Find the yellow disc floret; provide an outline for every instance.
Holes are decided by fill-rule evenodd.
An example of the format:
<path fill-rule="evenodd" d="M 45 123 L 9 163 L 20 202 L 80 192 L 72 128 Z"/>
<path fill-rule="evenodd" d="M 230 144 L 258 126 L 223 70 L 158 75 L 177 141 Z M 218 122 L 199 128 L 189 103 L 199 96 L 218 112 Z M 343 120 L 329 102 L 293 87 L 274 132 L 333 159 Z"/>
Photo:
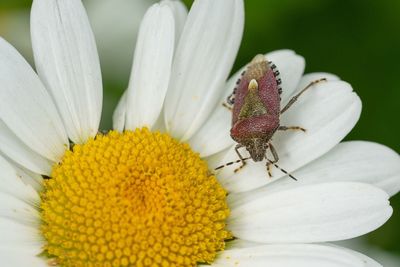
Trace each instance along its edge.
<path fill-rule="evenodd" d="M 41 200 L 42 233 L 46 240 L 44 253 L 60 266 L 194 266 L 198 263 L 209 263 L 213 261 L 217 252 L 224 249 L 226 239 L 231 238 L 231 234 L 226 229 L 225 221 L 229 213 L 226 201 L 226 192 L 209 172 L 205 162 L 185 144 L 179 143 L 168 135 L 150 131 L 144 128 L 122 133 L 113 131 L 105 135 L 100 134 L 83 145 L 74 145 L 72 151 L 67 151 L 60 164 L 54 166 L 50 179 L 45 180 Z"/>

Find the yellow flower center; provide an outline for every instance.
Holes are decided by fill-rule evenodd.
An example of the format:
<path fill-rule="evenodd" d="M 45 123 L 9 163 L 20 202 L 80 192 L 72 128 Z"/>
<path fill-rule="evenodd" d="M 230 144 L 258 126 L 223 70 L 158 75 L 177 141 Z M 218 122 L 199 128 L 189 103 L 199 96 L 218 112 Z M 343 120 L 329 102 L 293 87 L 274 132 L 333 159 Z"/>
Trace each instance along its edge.
<path fill-rule="evenodd" d="M 45 180 L 41 200 L 42 233 L 46 240 L 44 252 L 57 266 L 194 266 L 198 263 L 209 263 L 213 261 L 217 252 L 223 250 L 227 239 L 231 238 L 230 232 L 225 229 L 225 221 L 229 213 L 226 201 L 226 192 L 220 185 L 215 177 L 208 171 L 207 164 L 185 144 L 180 143 L 169 136 L 143 128 L 122 133 L 113 131 L 105 135 L 100 134 L 83 145 L 75 145 L 72 151 L 67 151 L 60 164 L 54 166 L 50 180 Z"/>

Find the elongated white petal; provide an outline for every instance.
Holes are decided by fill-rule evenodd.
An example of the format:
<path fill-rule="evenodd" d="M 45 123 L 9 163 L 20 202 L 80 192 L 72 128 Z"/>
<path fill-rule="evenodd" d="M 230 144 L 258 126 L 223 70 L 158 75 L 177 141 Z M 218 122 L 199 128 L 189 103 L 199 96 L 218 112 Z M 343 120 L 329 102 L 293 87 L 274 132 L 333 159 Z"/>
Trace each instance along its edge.
<path fill-rule="evenodd" d="M 235 239 L 228 242 L 226 242 L 226 248 L 225 250 L 242 248 L 246 248 L 260 246 L 266 245 L 265 244 L 241 239 Z"/>
<path fill-rule="evenodd" d="M 224 93 L 219 103 L 204 125 L 188 140 L 193 150 L 199 152 L 201 157 L 206 157 L 219 152 L 235 143 L 230 136 L 231 123 L 232 119 L 232 112 L 228 108 L 223 105 L 226 101 L 227 97 L 232 94 L 237 81 L 240 77 L 245 67 L 244 67 L 233 75 L 226 83 Z"/>
<path fill-rule="evenodd" d="M 251 198 L 252 191 L 237 195 L 229 194 L 229 203 L 232 211 L 228 221 L 228 226 L 235 237 L 251 241 L 267 243 L 297 243 L 302 242 L 306 243 L 344 240 L 362 235 L 376 229 L 389 219 L 392 213 L 388 200 L 388 195 L 380 189 L 367 184 L 340 182 L 306 186 L 259 196 L 258 198 Z"/>
<path fill-rule="evenodd" d="M 125 129 L 133 129 L 144 126 L 151 128 L 159 116 L 164 100 L 170 77 L 171 67 L 174 50 L 175 32 L 175 24 L 173 14 L 169 5 L 161 4 L 155 4 L 146 13 L 141 25 L 139 33 L 138 42 L 136 46 L 133 66 L 127 94 L 126 121 Z"/>
<path fill-rule="evenodd" d="M 43 176 L 39 174 L 33 172 L 21 166 L 18 166 L 14 164 L 13 166 L 16 171 L 18 177 L 20 177 L 24 184 L 29 185 L 37 192 L 41 192 L 43 189 Z"/>
<path fill-rule="evenodd" d="M 121 132 L 123 131 L 125 127 L 126 115 L 126 105 L 127 91 L 125 91 L 121 97 L 115 110 L 114 109 L 113 118 L 113 129 Z"/>
<path fill-rule="evenodd" d="M 17 198 L 33 206 L 38 204 L 40 199 L 38 194 L 29 184 L 25 184 L 22 177 L 23 175 L 18 169 L 13 166 L 6 160 L 0 156 L 0 193 L 8 194 Z"/>
<path fill-rule="evenodd" d="M 132 60 L 134 52 L 134 45 L 137 39 L 140 23 L 147 9 L 157 1 L 154 0 L 84 0 L 83 2 L 87 11 L 88 15 L 96 40 L 100 61 L 103 79 L 109 82 L 114 82 L 119 84 L 123 81 L 128 81 L 132 65 Z M 105 101 L 108 96 L 104 96 Z M 102 108 L 105 110 L 106 106 Z"/>
<path fill-rule="evenodd" d="M 195 133 L 204 122 L 212 111 L 218 101 L 237 52 L 242 35 L 244 16 L 242 0 L 224 0 L 218 1 L 208 0 L 195 1 L 190 11 L 178 45 L 174 60 L 169 89 L 166 97 L 165 110 L 165 121 L 168 131 L 177 138 L 187 140 Z"/>
<path fill-rule="evenodd" d="M 0 237 L 1 235 L 0 244 L 0 251 L 4 249 L 16 249 L 20 250 L 29 251 L 33 255 L 38 255 L 42 251 L 43 241 L 40 235 L 39 231 L 39 227 L 33 227 L 21 224 L 13 220 L 0 217 Z"/>
<path fill-rule="evenodd" d="M 287 171 L 292 172 L 302 166 L 321 156 L 331 149 L 340 142 L 353 127 L 358 120 L 361 110 L 361 102 L 359 98 L 352 90 L 351 86 L 346 82 L 332 80 L 334 81 L 322 82 L 316 85 L 299 98 L 297 102 L 285 113 L 281 117 L 281 125 L 286 126 L 301 126 L 307 130 L 305 133 L 300 131 L 277 131 L 274 135 L 271 141 L 275 148 L 279 157 L 278 165 Z M 228 190 L 236 192 L 250 190 L 261 186 L 284 176 L 284 173 L 280 171 L 276 168 L 272 168 L 273 178 L 269 179 L 266 171 L 265 162 L 256 162 L 248 160 L 248 165 L 244 168 L 232 176 L 235 165 L 223 169 L 219 176 L 223 184 Z M 233 148 L 223 160 L 223 162 L 227 162 L 239 159 Z M 244 148 L 240 150 L 242 155 L 247 156 L 247 152 Z M 268 154 L 268 157 L 272 159 L 272 155 Z"/>
<path fill-rule="evenodd" d="M 5 218 L 16 221 L 22 224 L 29 226 L 39 227 L 40 221 L 39 212 L 31 205 L 27 204 L 27 203 L 8 194 L 0 193 L 0 217 Z"/>
<path fill-rule="evenodd" d="M 34 0 L 31 12 L 31 23 L 32 43 L 36 68 L 41 79 L 53 97 L 64 122 L 69 137 L 76 143 L 82 143 L 97 134 L 101 115 L 102 103 L 102 84 L 100 66 L 94 37 L 84 8 L 80 0 Z"/>
<path fill-rule="evenodd" d="M 8 267 L 19 267 L 23 266 L 36 267 L 47 267 L 49 266 L 45 260 L 39 257 L 34 254 L 35 251 L 26 250 L 22 249 L 0 249 L 0 253 L 1 263 Z"/>
<path fill-rule="evenodd" d="M 185 5 L 179 0 L 165 0 L 160 3 L 169 5 L 173 13 L 175 20 L 175 46 L 177 46 L 187 18 L 188 11 Z"/>
<path fill-rule="evenodd" d="M 382 267 L 379 263 L 369 258 L 354 251 L 342 248 L 325 245 L 309 244 L 289 244 L 285 245 L 267 245 L 227 250 L 219 254 L 216 260 L 210 266 L 233 267 L 239 266 L 244 267 L 262 267 L 266 266 L 271 267 L 352 267 Z"/>
<path fill-rule="evenodd" d="M 1 102 L 0 107 L 0 118 L 17 137 L 34 151 L 46 158 L 53 161 L 59 161 L 69 143 L 61 120 L 50 96 L 31 67 L 14 48 L 3 39 L 0 38 L 0 98 Z"/>
<path fill-rule="evenodd" d="M 340 79 L 339 77 L 333 74 L 324 72 L 313 72 L 315 73 L 310 73 L 306 74 L 301 78 L 299 82 L 296 86 L 295 88 L 297 91 L 301 90 L 307 86 L 312 82 L 323 79 L 325 79 L 329 81 L 339 81 Z M 294 91 L 292 91 L 290 95 L 286 98 L 286 103 L 293 95 Z"/>
<path fill-rule="evenodd" d="M 206 157 L 216 153 L 234 144 L 236 144 L 230 136 L 232 112 L 222 105 L 222 103 L 226 102 L 227 97 L 231 94 L 241 74 L 246 68 L 245 66 L 233 75 L 228 81 L 225 86 L 225 90 L 223 96 L 211 115 L 206 122 L 193 137 L 188 140 L 194 150 L 199 152 L 202 157 Z M 304 70 L 304 59 L 300 56 L 289 50 L 279 50 L 266 54 L 266 59 L 272 61 L 278 66 L 283 84 L 286 84 L 283 96 L 290 94 L 296 89 L 296 83 L 298 83 Z"/>
<path fill-rule="evenodd" d="M 226 102 L 226 99 L 232 92 L 237 80 L 237 75 L 235 75 L 227 82 L 225 91 L 223 96 L 220 101 L 220 104 L 216 107 L 211 115 L 205 123 L 188 141 L 194 151 L 199 152 L 201 157 L 206 157 L 219 152 L 226 148 L 236 143 L 233 140 L 230 136 L 231 123 L 232 117 L 232 112 L 228 108 L 222 105 Z"/>
<path fill-rule="evenodd" d="M 400 189 L 400 156 L 388 147 L 376 143 L 361 141 L 342 142 L 326 154 L 316 160 L 294 172 L 293 175 L 298 178 L 297 183 L 290 179 L 280 179 L 272 183 L 252 191 L 252 197 L 256 198 L 263 195 L 270 194 L 273 192 L 286 190 L 314 184 L 336 182 L 340 181 L 368 183 L 378 187 L 385 191 L 391 196 L 395 195 Z"/>
<path fill-rule="evenodd" d="M 7 126 L 0 118 L 0 149 L 5 155 L 19 164 L 35 172 L 48 175 L 51 171 L 51 167 L 54 163 L 35 152 L 28 146 L 19 139 Z"/>
<path fill-rule="evenodd" d="M 364 236 L 352 239 L 344 241 L 335 242 L 334 246 L 338 246 L 345 247 L 351 249 L 369 256 L 373 258 L 380 263 L 383 267 L 398 267 L 400 262 L 400 256 L 385 250 L 377 246 L 371 246 L 368 241 L 368 236 Z"/>

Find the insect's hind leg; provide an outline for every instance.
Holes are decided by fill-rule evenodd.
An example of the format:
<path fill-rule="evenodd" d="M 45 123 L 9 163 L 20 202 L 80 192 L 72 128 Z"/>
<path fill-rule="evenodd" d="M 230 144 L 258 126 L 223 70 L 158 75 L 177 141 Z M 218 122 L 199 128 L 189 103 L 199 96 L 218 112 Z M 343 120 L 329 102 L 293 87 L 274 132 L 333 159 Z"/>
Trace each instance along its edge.
<path fill-rule="evenodd" d="M 279 158 L 279 157 L 272 143 L 268 143 L 270 150 L 274 159 L 272 160 L 268 160 L 267 156 L 266 158 L 267 158 L 266 166 L 268 174 L 271 179 L 272 176 L 271 171 L 271 167 L 274 163 L 278 162 Z"/>
<path fill-rule="evenodd" d="M 291 98 L 284 108 L 282 109 L 280 113 L 282 114 L 290 108 L 298 99 L 304 92 L 311 88 L 312 88 L 312 86 L 318 83 L 323 81 L 327 81 L 327 79 L 325 78 L 320 78 L 322 79 L 315 80 L 311 82 L 303 89 L 297 94 Z"/>

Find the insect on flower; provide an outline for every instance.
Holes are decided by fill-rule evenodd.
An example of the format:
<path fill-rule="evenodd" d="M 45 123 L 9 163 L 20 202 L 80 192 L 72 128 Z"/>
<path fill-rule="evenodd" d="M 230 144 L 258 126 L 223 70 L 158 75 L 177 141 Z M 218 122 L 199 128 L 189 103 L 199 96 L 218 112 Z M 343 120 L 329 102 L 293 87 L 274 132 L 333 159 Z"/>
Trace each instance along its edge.
<path fill-rule="evenodd" d="M 284 126 L 280 125 L 280 116 L 292 106 L 303 93 L 317 83 L 327 80 L 323 78 L 312 82 L 290 99 L 288 103 L 281 110 L 281 100 L 280 95 L 282 91 L 281 84 L 281 80 L 276 65 L 269 61 L 262 55 L 256 55 L 242 74 L 242 77 L 237 81 L 237 85 L 232 94 L 227 98 L 227 102 L 223 105 L 232 110 L 232 127 L 230 132 L 231 138 L 238 143 L 235 148 L 235 150 L 240 159 L 236 162 L 241 162 L 241 166 L 234 171 L 236 172 L 245 166 L 246 160 L 251 158 L 256 162 L 266 159 L 266 165 L 268 174 L 271 178 L 271 166 L 273 165 L 296 180 L 294 177 L 276 164 L 279 159 L 278 154 L 271 142 L 271 140 L 276 131 L 297 130 L 305 132 L 307 130 L 299 126 Z M 247 158 L 242 156 L 239 150 L 242 146 L 246 148 L 251 157 Z M 273 159 L 267 158 L 267 152 L 268 148 L 271 152 Z M 235 162 L 231 162 L 216 168 L 216 170 L 222 168 Z"/>

